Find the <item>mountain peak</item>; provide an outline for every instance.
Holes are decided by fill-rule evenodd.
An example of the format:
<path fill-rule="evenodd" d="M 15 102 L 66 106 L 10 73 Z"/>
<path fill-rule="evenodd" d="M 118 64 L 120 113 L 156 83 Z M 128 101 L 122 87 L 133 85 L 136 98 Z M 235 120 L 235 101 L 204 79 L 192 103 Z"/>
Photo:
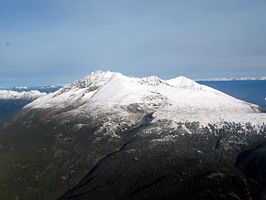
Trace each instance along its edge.
<path fill-rule="evenodd" d="M 184 76 L 180 76 L 166 81 L 168 84 L 178 87 L 196 89 L 200 89 L 202 88 L 201 85 L 196 82 L 195 81 L 188 78 Z"/>
<path fill-rule="evenodd" d="M 241 121 L 242 117 L 238 116 L 244 116 L 249 117 L 248 113 L 259 113 L 258 106 L 239 100 L 214 89 L 198 83 L 192 80 L 182 76 L 169 80 L 164 81 L 156 76 L 145 77 L 143 78 L 128 77 L 118 73 L 107 71 L 96 71 L 80 80 L 68 85 L 56 92 L 42 97 L 27 105 L 26 108 L 33 109 L 47 109 L 61 113 L 65 113 L 68 115 L 74 114 L 84 118 L 89 113 L 114 113 L 118 113 L 117 115 L 128 116 L 134 113 L 138 113 L 153 112 L 157 119 L 169 119 L 177 121 L 198 121 L 207 122 L 211 119 L 215 121 L 220 121 L 224 119 L 228 121 Z M 206 118 L 206 114 L 215 116 Z"/>
<path fill-rule="evenodd" d="M 75 82 L 73 85 L 76 85 L 82 88 L 87 87 L 92 85 L 96 86 L 100 86 L 104 84 L 110 80 L 113 77 L 119 73 L 112 72 L 108 71 L 102 71 L 98 70 L 98 71 L 93 72 L 87 76 L 80 80 Z"/>
<path fill-rule="evenodd" d="M 114 72 L 107 71 L 103 71 L 97 70 L 99 71 L 95 71 L 81 79 L 72 83 L 66 85 L 56 93 L 56 97 L 57 96 L 64 93 L 74 89 L 74 90 L 81 89 L 86 89 L 88 92 L 96 90 L 104 85 L 114 77 L 117 75 L 122 75 L 122 74 Z"/>
<path fill-rule="evenodd" d="M 90 74 L 84 77 L 84 79 L 101 79 L 112 76 L 116 74 L 120 74 L 116 72 L 107 71 L 97 70 L 90 73 Z"/>
<path fill-rule="evenodd" d="M 158 77 L 153 75 L 154 76 L 145 77 L 140 79 L 140 84 L 144 84 L 152 86 L 157 86 L 165 82 Z"/>

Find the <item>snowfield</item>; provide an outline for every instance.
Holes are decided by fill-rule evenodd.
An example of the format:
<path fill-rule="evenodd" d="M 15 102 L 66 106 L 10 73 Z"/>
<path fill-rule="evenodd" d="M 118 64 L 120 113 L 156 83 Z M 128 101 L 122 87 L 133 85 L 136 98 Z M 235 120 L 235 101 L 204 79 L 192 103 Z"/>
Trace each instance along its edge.
<path fill-rule="evenodd" d="M 97 71 L 78 81 L 67 85 L 61 89 L 53 93 L 41 97 L 26 106 L 25 109 L 57 110 L 67 115 L 78 116 L 84 116 L 93 114 L 97 115 L 107 113 L 111 113 L 119 118 L 129 116 L 133 113 L 153 113 L 154 121 L 159 120 L 172 120 L 178 122 L 189 122 L 198 121 L 202 124 L 229 122 L 249 123 L 261 125 L 266 121 L 266 113 L 261 113 L 258 106 L 250 103 L 245 102 L 230 96 L 212 88 L 199 84 L 194 81 L 182 76 L 169 80 L 163 80 L 155 76 L 142 78 L 128 77 L 118 73 Z"/>
<path fill-rule="evenodd" d="M 36 99 L 42 96 L 46 95 L 46 93 L 42 93 L 36 90 L 28 91 L 29 92 L 22 91 L 20 92 L 8 90 L 0 90 L 0 100 L 25 100 L 31 100 Z"/>

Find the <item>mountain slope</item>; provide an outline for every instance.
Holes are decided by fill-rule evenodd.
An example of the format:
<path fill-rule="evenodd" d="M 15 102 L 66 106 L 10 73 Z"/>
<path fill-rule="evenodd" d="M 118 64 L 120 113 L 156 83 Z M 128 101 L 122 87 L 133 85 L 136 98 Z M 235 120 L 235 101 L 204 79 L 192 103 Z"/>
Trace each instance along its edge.
<path fill-rule="evenodd" d="M 2 122 L 5 118 L 18 111 L 24 106 L 27 104 L 40 97 L 46 95 L 46 93 L 42 93 L 36 90 L 25 92 L 24 91 L 20 92 L 8 90 L 0 90 L 0 122 L 2 119 Z"/>
<path fill-rule="evenodd" d="M 197 83 L 184 77 L 178 77 L 175 79 L 165 81 L 153 76 L 154 77 L 139 78 L 127 77 L 119 73 L 107 72 L 95 72 L 81 80 L 68 85 L 56 92 L 40 98 L 25 107 L 28 109 L 39 109 L 46 110 L 53 109 L 54 113 L 56 109 L 63 117 L 77 115 L 86 117 L 86 113 L 96 109 L 100 110 L 100 112 L 116 112 L 122 116 L 128 114 L 131 107 L 136 107 L 143 112 L 154 112 L 155 120 L 164 119 L 171 119 L 177 121 L 199 121 L 205 124 L 211 122 L 232 121 L 245 123 L 250 122 L 261 124 L 265 121 L 265 115 L 261 114 L 258 106 L 239 100 L 214 89 Z"/>

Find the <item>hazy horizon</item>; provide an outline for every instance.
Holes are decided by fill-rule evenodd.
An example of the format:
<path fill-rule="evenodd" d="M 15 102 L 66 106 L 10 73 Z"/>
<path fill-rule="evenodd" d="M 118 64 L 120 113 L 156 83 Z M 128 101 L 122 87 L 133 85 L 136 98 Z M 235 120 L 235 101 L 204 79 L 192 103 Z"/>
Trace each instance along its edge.
<path fill-rule="evenodd" d="M 213 81 L 266 81 L 266 76 L 261 76 L 255 77 L 250 76 L 246 77 L 247 76 L 241 77 L 217 77 L 205 78 L 193 79 L 184 75 L 173 76 L 168 78 L 162 78 L 156 75 L 156 74 L 152 74 L 148 76 L 155 76 L 163 80 L 167 80 L 178 77 L 179 76 L 184 76 L 188 78 L 198 82 Z M 68 81 L 60 83 L 49 83 L 49 80 L 47 83 L 41 84 L 34 84 L 34 83 L 27 85 L 9 85 L 3 86 L 5 85 L 0 85 L 0 89 L 9 89 L 14 88 L 23 89 L 23 87 L 29 88 L 40 87 L 45 87 L 45 86 L 49 87 L 51 86 L 60 87 L 73 82 L 76 81 L 77 81 L 89 75 L 90 73 L 80 77 L 75 80 Z M 125 76 L 131 76 L 140 78 L 147 77 L 147 76 L 134 76 L 129 74 Z M 98 71 L 105 71 L 103 70 L 96 70 L 93 72 Z M 104 70 L 107 71 L 109 70 Z"/>
<path fill-rule="evenodd" d="M 98 69 L 114 71 L 129 75 L 141 77 L 145 76 L 156 75 L 163 79 L 167 79 L 182 75 L 195 79 L 203 79 L 229 77 L 259 77 L 266 76 L 266 11 L 266 2 L 261 0 L 250 1 L 246 0 L 225 1 L 211 0 L 200 2 L 195 0 L 185 1 L 163 1 L 159 0 L 133 1 L 116 0 L 112 1 L 58 0 L 37 1 L 29 0 L 21 1 L 16 0 L 12 1 L 3 1 L 0 8 L 0 87 L 27 85 L 63 84 L 77 80 Z"/>

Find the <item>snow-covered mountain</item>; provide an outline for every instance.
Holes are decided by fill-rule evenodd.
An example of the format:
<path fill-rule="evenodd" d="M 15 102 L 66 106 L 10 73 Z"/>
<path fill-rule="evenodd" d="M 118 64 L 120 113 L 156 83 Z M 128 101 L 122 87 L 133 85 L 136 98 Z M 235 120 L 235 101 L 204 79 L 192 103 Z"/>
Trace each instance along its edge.
<path fill-rule="evenodd" d="M 184 122 L 189 121 L 198 121 L 204 124 L 212 122 L 236 122 L 260 124 L 266 121 L 266 115 L 261 113 L 258 106 L 237 99 L 212 88 L 199 84 L 194 81 L 182 76 L 169 80 L 162 80 L 155 76 L 142 78 L 128 77 L 119 73 L 96 71 L 82 79 L 66 86 L 55 92 L 39 98 L 26 106 L 25 108 L 31 110 L 41 109 L 50 112 L 59 113 L 62 117 L 73 116 L 85 117 L 94 113 L 97 115 L 107 113 L 112 113 L 122 117 L 138 113 L 152 113 L 156 120 L 161 120 L 165 119 Z"/>
<path fill-rule="evenodd" d="M 42 93 L 36 90 L 28 91 L 27 92 L 23 91 L 20 92 L 8 90 L 0 90 L 0 100 L 33 100 L 45 95 L 46 95 L 46 93 Z"/>
<path fill-rule="evenodd" d="M 140 78 L 128 77 L 118 73 L 97 71 L 82 79 L 66 86 L 54 92 L 40 97 L 28 104 L 16 113 L 0 127 L 0 153 L 1 159 L 0 172 L 0 199 L 58 199 L 62 200 L 79 199 L 112 199 L 116 200 L 127 199 L 254 199 L 264 193 L 261 184 L 266 186 L 265 156 L 266 126 L 261 124 L 266 121 L 266 114 L 261 113 L 258 106 L 237 99 L 212 88 L 199 84 L 185 77 L 179 77 L 169 80 L 163 80 L 155 76 Z"/>

